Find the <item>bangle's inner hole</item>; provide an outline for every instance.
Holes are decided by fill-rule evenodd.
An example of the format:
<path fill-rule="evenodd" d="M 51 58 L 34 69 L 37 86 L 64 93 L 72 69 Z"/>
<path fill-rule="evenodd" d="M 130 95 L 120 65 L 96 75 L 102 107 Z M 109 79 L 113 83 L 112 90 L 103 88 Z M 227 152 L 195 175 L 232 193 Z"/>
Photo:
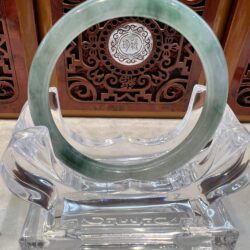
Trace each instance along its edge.
<path fill-rule="evenodd" d="M 66 64 L 64 76 L 58 76 L 66 79 L 66 87 L 72 102 L 89 109 L 97 109 L 103 113 L 113 111 L 109 117 L 96 117 L 64 118 L 64 123 L 58 115 L 59 109 L 52 111 L 53 117 L 62 134 L 77 150 L 95 160 L 120 165 L 131 165 L 156 158 L 176 147 L 191 131 L 195 125 L 201 113 L 204 101 L 205 91 L 203 87 L 196 87 L 192 95 L 193 85 L 199 81 L 201 74 L 201 65 L 199 59 L 190 43 L 178 32 L 171 27 L 155 20 L 137 17 L 126 17 L 109 20 L 96 25 L 85 31 L 72 41 L 65 51 L 63 61 L 59 62 Z M 162 114 L 169 113 L 172 109 L 184 114 L 188 110 L 183 120 L 177 119 L 163 118 Z M 147 118 L 126 118 L 126 113 L 143 113 Z M 58 87 L 59 93 L 63 91 L 60 83 Z M 61 107 L 65 110 L 66 105 L 62 102 Z M 118 109 L 126 111 L 114 111 L 116 106 Z M 188 108 L 190 96 L 191 98 L 189 109 Z M 159 116 L 156 115 L 160 108 Z M 172 116 L 176 115 L 172 111 Z"/>

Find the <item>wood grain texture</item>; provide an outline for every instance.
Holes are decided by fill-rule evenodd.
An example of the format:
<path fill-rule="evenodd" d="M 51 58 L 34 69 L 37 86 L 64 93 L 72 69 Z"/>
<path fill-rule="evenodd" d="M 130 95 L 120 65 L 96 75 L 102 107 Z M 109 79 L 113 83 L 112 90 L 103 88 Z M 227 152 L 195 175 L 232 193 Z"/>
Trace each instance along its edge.
<path fill-rule="evenodd" d="M 227 37 L 225 41 L 225 53 L 228 63 L 230 80 L 229 103 L 231 107 L 237 115 L 241 121 L 250 121 L 250 17 L 250 2 L 247 0 L 239 0 L 235 5 L 234 11 L 232 12 L 232 16 L 231 21 L 228 27 Z"/>
<path fill-rule="evenodd" d="M 37 45 L 33 12 L 33 1 L 31 0 L 20 0 L 12 1 L 4 0 L 0 0 L 0 21 L 1 27 L 0 42 L 1 46 L 0 65 L 0 118 L 16 118 L 21 110 L 23 105 L 27 99 L 27 88 L 28 70 L 35 50 Z"/>

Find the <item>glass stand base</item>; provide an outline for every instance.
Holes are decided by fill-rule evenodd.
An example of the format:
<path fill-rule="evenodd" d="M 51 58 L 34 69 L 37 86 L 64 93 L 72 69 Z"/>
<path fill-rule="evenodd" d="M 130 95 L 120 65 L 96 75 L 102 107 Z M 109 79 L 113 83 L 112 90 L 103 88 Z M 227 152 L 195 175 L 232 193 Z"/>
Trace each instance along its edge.
<path fill-rule="evenodd" d="M 64 201 L 62 216 L 56 217 L 56 210 L 54 216 L 49 212 L 31 203 L 20 241 L 22 249 L 44 249 L 48 250 L 69 249 L 89 250 L 100 249 L 183 249 L 201 250 L 214 249 L 234 249 L 238 237 L 238 233 L 233 227 L 221 201 L 216 202 L 208 207 L 203 204 L 201 200 L 172 202 L 165 202 L 164 197 L 160 198 L 149 198 L 136 200 L 132 199 L 120 200 L 111 199 L 93 200 L 84 200 L 76 202 L 68 200 Z"/>
<path fill-rule="evenodd" d="M 80 174 L 61 162 L 55 155 L 48 129 L 43 126 L 34 126 L 30 115 L 29 106 L 25 104 L 9 144 L 3 155 L 0 172 L 8 187 L 13 193 L 22 199 L 31 203 L 21 237 L 20 242 L 22 249 L 66 250 L 71 249 L 131 249 L 135 250 L 148 249 L 189 249 L 193 250 L 224 249 L 234 249 L 239 234 L 234 228 L 223 204 L 223 197 L 238 192 L 249 185 L 249 176 L 250 134 L 237 119 L 229 107 L 227 107 L 220 124 L 210 141 L 191 161 L 187 162 L 180 168 L 156 179 L 140 179 L 126 178 L 115 181 L 105 181 L 97 179 L 91 179 L 84 175 Z M 94 159 L 118 165 L 121 169 L 135 163 L 144 162 L 159 157 L 174 146 L 182 136 L 178 137 L 182 131 L 188 133 L 199 116 L 202 108 L 205 91 L 204 86 L 196 86 L 186 116 L 177 127 L 162 123 L 164 130 L 158 131 L 158 121 L 147 121 L 154 133 L 149 137 L 140 133 L 149 129 L 141 130 L 140 121 L 136 127 L 135 121 L 126 122 L 118 130 L 113 129 L 112 123 L 106 123 L 106 129 L 102 129 L 103 135 L 94 136 L 101 121 L 83 118 L 82 124 L 87 124 L 85 128 L 78 125 L 76 131 L 70 130 L 61 116 L 56 88 L 50 90 L 50 96 L 53 116 L 64 136 L 78 148 Z M 125 128 L 129 123 L 133 131 L 128 132 Z M 89 128 L 94 129 L 90 133 Z"/>

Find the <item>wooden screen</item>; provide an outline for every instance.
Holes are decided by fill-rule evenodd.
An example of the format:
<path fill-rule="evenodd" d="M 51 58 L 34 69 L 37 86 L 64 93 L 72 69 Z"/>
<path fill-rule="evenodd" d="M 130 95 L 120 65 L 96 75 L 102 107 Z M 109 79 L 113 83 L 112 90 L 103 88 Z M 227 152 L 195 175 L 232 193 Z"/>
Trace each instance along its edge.
<path fill-rule="evenodd" d="M 36 46 L 37 46 L 36 35 L 32 1 L 28 0 L 0 0 L 0 117 L 8 118 L 17 117 L 23 105 L 27 98 L 27 85 L 28 69 L 32 59 Z"/>
<path fill-rule="evenodd" d="M 194 84 L 198 83 L 201 78 L 201 65 L 194 50 L 188 41 L 174 29 L 155 20 L 137 17 L 126 17 L 111 20 L 98 24 L 84 32 L 71 42 L 59 60 L 53 82 L 58 85 L 61 105 L 65 115 L 106 116 L 119 116 L 124 117 L 128 116 L 147 117 L 168 117 L 181 116 L 186 110 Z M 218 35 L 222 35 L 229 8 L 231 1 L 225 0 L 221 1 L 205 0 L 181 0 L 200 15 L 217 31 Z M 71 9 L 84 0 L 47 0 L 38 2 L 37 13 L 40 19 L 39 26 L 41 37 L 45 34 L 50 26 Z M 141 29 L 148 34 L 140 40 L 123 41 L 121 50 L 138 51 L 142 42 L 148 49 L 138 54 L 137 58 L 130 58 L 128 54 L 118 53 L 115 37 L 120 32 L 133 32 L 136 28 Z M 151 39 L 151 45 L 146 43 Z"/>

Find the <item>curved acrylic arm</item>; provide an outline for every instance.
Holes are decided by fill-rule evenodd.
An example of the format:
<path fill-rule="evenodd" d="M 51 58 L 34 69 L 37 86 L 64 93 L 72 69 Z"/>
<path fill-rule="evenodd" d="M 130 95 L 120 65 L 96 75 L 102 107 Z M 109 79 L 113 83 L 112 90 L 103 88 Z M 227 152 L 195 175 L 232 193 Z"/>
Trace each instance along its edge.
<path fill-rule="evenodd" d="M 32 64 L 29 80 L 29 103 L 33 120 L 36 125 L 43 125 L 48 127 L 56 156 L 65 164 L 75 170 L 91 178 L 106 181 L 131 178 L 136 179 L 153 179 L 167 174 L 179 168 L 195 156 L 208 142 L 214 133 L 221 119 L 226 103 L 228 87 L 228 76 L 226 64 L 222 49 L 217 39 L 210 28 L 199 16 L 186 6 L 175 0 L 90 0 L 78 6 L 63 17 L 49 32 L 41 44 L 36 54 Z M 83 31 L 97 23 L 110 19 L 124 16 L 137 16 L 146 17 L 158 20 L 171 26 L 184 35 L 191 43 L 200 57 L 205 71 L 207 82 L 207 94 L 205 106 L 199 119 L 195 127 L 182 143 L 168 153 L 152 161 L 137 165 L 124 167 L 102 163 L 89 158 L 79 152 L 69 144 L 61 134 L 53 121 L 51 113 L 49 109 L 48 92 L 49 84 L 52 72 L 58 58 L 68 44 L 73 39 Z"/>

